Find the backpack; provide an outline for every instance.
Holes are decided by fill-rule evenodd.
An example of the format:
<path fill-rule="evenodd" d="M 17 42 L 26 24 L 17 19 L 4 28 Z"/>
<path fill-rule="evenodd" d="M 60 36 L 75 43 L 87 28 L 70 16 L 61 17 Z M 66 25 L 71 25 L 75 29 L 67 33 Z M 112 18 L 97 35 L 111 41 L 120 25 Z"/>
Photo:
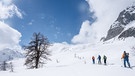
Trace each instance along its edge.
<path fill-rule="evenodd" d="M 126 58 L 124 57 L 128 58 L 129 57 L 129 53 L 123 53 L 122 56 L 121 60 L 122 59 Z"/>
<path fill-rule="evenodd" d="M 122 60 L 125 56 L 125 54 L 123 53 L 121 58 Z"/>
<path fill-rule="evenodd" d="M 93 61 L 95 58 L 93 55 L 92 57 Z"/>
<path fill-rule="evenodd" d="M 126 53 L 127 56 L 129 56 L 129 53 Z"/>
<path fill-rule="evenodd" d="M 106 57 L 105 55 L 103 58 L 104 60 L 108 58 Z"/>
<path fill-rule="evenodd" d="M 99 54 L 98 59 L 101 60 L 101 56 Z"/>

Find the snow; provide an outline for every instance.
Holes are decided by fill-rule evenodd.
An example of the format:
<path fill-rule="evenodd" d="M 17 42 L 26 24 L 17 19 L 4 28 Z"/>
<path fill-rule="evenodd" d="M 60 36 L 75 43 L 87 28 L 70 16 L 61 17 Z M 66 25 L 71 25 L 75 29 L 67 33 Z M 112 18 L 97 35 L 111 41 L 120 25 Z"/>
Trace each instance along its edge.
<path fill-rule="evenodd" d="M 125 27 L 124 31 L 129 29 L 130 28 L 135 27 L 135 21 L 134 21 L 130 23 Z"/>
<path fill-rule="evenodd" d="M 109 41 L 105 43 L 101 42 L 100 42 L 96 44 L 85 44 L 71 45 L 63 43 L 63 44 L 58 43 L 53 45 L 49 50 L 53 51 L 52 52 L 51 61 L 48 61 L 47 64 L 45 64 L 43 68 L 35 69 L 27 69 L 25 65 L 24 67 L 24 63 L 25 59 L 21 58 L 22 59 L 17 59 L 12 61 L 14 66 L 14 72 L 4 71 L 0 71 L 0 75 L 3 76 L 38 76 L 36 75 L 43 76 L 82 76 L 121 76 L 134 76 L 135 74 L 135 68 L 134 70 L 135 64 L 134 60 L 135 61 L 134 57 L 131 53 L 131 47 L 133 47 L 135 39 L 133 38 L 127 38 L 129 39 L 125 39 L 125 41 L 121 40 Z M 132 67 L 133 65 L 133 69 L 121 67 L 123 66 L 123 63 L 121 59 L 121 56 L 124 50 L 130 53 L 130 63 Z M 107 56 L 107 65 L 105 65 L 102 63 L 101 65 L 97 64 L 97 60 L 96 60 L 96 64 L 92 64 L 92 62 L 91 57 L 94 56 L 97 58 L 97 56 L 100 54 L 103 58 L 103 54 Z M 60 49 L 61 48 L 65 48 L 64 49 Z M 132 44 L 131 42 L 132 40 Z M 60 48 L 58 49 L 56 48 Z"/>
<path fill-rule="evenodd" d="M 25 56 L 20 52 L 19 51 L 14 49 L 14 50 L 7 48 L 6 49 L 0 50 L 0 62 L 11 60 L 15 58 L 21 58 Z"/>
<path fill-rule="evenodd" d="M 55 43 L 48 49 L 52 52 L 51 61 L 49 61 L 42 67 L 44 68 L 34 69 L 27 69 L 27 68 L 24 64 L 25 60 L 24 58 L 20 58 L 12 60 L 13 65 L 14 69 L 14 72 L 10 72 L 10 70 L 6 71 L 0 71 L 0 75 L 3 76 L 134 76 L 135 74 L 135 54 L 131 48 L 135 45 L 135 38 L 131 37 L 123 40 L 119 40 L 118 38 L 112 39 L 105 42 L 99 42 L 95 44 L 91 44 L 92 41 L 93 43 L 93 36 L 96 40 L 96 37 L 100 38 L 104 36 L 107 32 L 106 31 L 117 17 L 120 11 L 128 5 L 134 1 L 134 0 L 127 1 L 119 0 L 115 0 L 109 1 L 103 0 L 99 2 L 99 0 L 87 0 L 92 8 L 92 4 L 93 5 L 93 9 L 95 12 L 95 17 L 98 17 L 97 21 L 90 26 L 88 21 L 84 26 L 81 31 L 86 34 L 82 39 L 82 40 L 86 41 L 85 44 L 78 44 L 76 45 L 64 43 Z M 15 45 L 19 43 L 21 35 L 18 31 L 12 28 L 8 25 L 3 22 L 0 21 L 1 25 L 1 29 L 3 29 L 9 31 L 9 30 L 13 33 L 11 37 L 9 34 L 2 31 L 2 39 L 0 48 L 9 46 L 13 47 L 13 45 Z M 12 3 L 7 7 L 0 2 L 0 8 L 10 10 L 10 12 L 14 12 L 13 14 L 9 14 L 9 11 L 5 11 L 1 14 L 0 12 L 0 16 L 2 19 L 6 19 L 12 17 L 15 13 L 18 17 L 22 18 L 22 17 L 21 13 L 17 10 L 18 8 L 13 4 Z M 121 56 L 124 50 L 130 53 L 130 58 L 129 56 L 131 67 L 132 65 L 133 69 L 123 67 L 123 60 L 121 60 Z M 107 57 L 107 65 L 103 65 L 103 61 L 101 65 L 97 64 L 97 58 L 96 60 L 96 64 L 92 64 L 91 56 L 95 56 L 96 59 L 98 55 L 102 55 L 100 56 L 106 55 Z M 14 50 L 9 51 L 5 50 L 4 52 L 8 55 L 12 55 L 11 52 L 14 53 Z M 134 28 L 134 23 L 135 22 L 131 23 L 126 27 L 125 28 L 127 29 L 133 26 Z M 80 38 L 83 34 L 82 34 L 76 38 Z M 91 27 L 91 32 L 88 28 Z M 4 29 L 2 25 L 6 26 L 4 27 Z M 1 51 L 0 51 L 1 52 L 2 55 L 3 51 Z M 115 9 L 110 9 L 110 8 L 114 8 Z M 88 37 L 87 35 L 87 31 L 88 33 Z M 86 43 L 88 41 L 90 43 Z M 89 31 L 90 33 L 90 35 L 89 36 Z M 8 15 L 5 14 L 8 13 Z M 16 55 L 12 54 L 13 55 L 15 56 Z M 12 8 L 10 7 L 13 6 Z M 134 10 L 133 13 L 135 12 Z M 119 22 L 114 22 L 117 23 Z M 76 40 L 78 39 L 73 39 Z"/>

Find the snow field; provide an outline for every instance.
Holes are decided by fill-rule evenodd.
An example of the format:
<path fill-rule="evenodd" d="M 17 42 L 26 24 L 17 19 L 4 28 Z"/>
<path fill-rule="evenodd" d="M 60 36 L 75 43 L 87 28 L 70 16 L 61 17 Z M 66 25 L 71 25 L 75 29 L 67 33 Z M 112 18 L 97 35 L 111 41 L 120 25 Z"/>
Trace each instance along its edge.
<path fill-rule="evenodd" d="M 14 72 L 5 71 L 0 71 L 0 75 L 3 76 L 41 76 L 100 76 L 134 76 L 135 74 L 135 68 L 134 70 L 135 64 L 135 59 L 133 55 L 132 53 L 131 55 L 131 46 L 134 44 L 130 44 L 130 41 L 125 40 L 124 42 L 122 41 L 113 42 L 109 43 L 100 43 L 96 45 L 85 44 L 83 45 L 75 45 L 69 46 L 69 45 L 65 47 L 65 45 L 63 46 L 62 45 L 55 47 L 55 44 L 52 50 L 52 56 L 50 56 L 51 60 L 52 61 L 47 61 L 47 65 L 46 63 L 43 68 L 35 69 L 26 69 L 26 65 L 25 67 L 24 64 L 25 59 L 17 59 L 12 61 L 14 66 Z M 124 50 L 130 53 L 130 62 L 132 67 L 133 65 L 133 69 L 121 67 L 123 66 L 123 61 L 121 60 L 121 56 Z M 100 55 L 101 55 L 102 58 L 104 54 L 105 55 L 107 56 L 107 65 L 104 65 L 102 60 L 102 65 L 98 65 L 97 62 L 97 56 Z M 96 60 L 96 64 L 92 64 L 91 56 L 95 56 Z M 60 47 L 64 47 L 64 49 L 62 48 L 60 50 L 59 46 Z M 57 49 L 58 47 L 59 49 Z"/>

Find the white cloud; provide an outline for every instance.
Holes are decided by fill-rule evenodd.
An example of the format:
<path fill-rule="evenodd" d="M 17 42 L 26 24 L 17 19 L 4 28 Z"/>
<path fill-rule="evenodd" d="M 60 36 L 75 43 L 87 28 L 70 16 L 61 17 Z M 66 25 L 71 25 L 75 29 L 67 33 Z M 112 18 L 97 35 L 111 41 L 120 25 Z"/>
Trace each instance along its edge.
<path fill-rule="evenodd" d="M 34 23 L 30 22 L 29 21 L 28 25 L 32 25 Z"/>
<path fill-rule="evenodd" d="M 8 25 L 0 21 L 0 37 L 1 35 L 0 40 L 0 49 L 6 48 L 9 47 L 7 48 L 12 48 L 17 45 L 18 45 L 20 41 L 21 33 L 16 30 L 12 28 Z"/>
<path fill-rule="evenodd" d="M 95 38 L 96 41 L 99 41 L 101 37 L 106 36 L 107 32 L 109 29 L 111 25 L 117 18 L 120 12 L 126 8 L 128 6 L 132 4 L 135 0 L 87 0 L 87 3 L 88 1 L 90 7 L 90 11 L 94 12 L 94 17 L 98 18 L 97 19 L 91 26 L 90 28 L 90 26 L 87 28 L 82 28 L 86 22 L 83 23 L 79 34 L 73 37 L 72 42 L 76 43 L 77 42 L 82 43 L 86 43 L 86 41 L 89 42 L 93 42 L 93 39 L 89 39 L 91 38 Z M 81 34 L 82 30 L 87 30 L 82 32 L 84 33 L 82 33 Z M 87 31 L 88 35 L 85 35 Z M 91 37 L 92 36 L 94 37 Z"/>
<path fill-rule="evenodd" d="M 17 7 L 17 6 L 12 3 L 12 0 L 0 0 L 0 20 L 3 20 L 1 21 L 0 22 L 0 50 L 4 49 L 5 48 L 12 48 L 19 47 L 20 37 L 21 39 L 21 33 L 17 31 L 18 30 L 11 28 L 13 27 L 9 27 L 11 26 L 3 22 L 4 20 L 12 17 L 15 15 L 19 17 L 20 18 L 22 18 L 22 14 L 21 13 Z"/>
<path fill-rule="evenodd" d="M 1 0 L 1 1 L 4 5 L 8 5 L 12 3 L 12 0 Z"/>
<path fill-rule="evenodd" d="M 13 17 L 13 15 L 16 15 L 20 18 L 22 18 L 22 15 L 17 7 L 17 6 L 12 3 L 9 2 L 11 1 L 6 0 L 8 1 L 3 0 L 1 1 L 0 2 L 0 12 L 1 10 L 0 15 L 0 19 L 7 19 Z"/>
<path fill-rule="evenodd" d="M 91 43 L 95 42 L 95 37 L 96 39 L 95 34 L 93 31 L 95 30 L 93 30 L 93 26 L 91 26 L 89 21 L 87 21 L 83 22 L 83 23 L 80 30 L 79 34 L 73 37 L 72 42 L 75 43 L 86 43 L 91 42 Z"/>
<path fill-rule="evenodd" d="M 32 20 L 27 24 L 29 25 L 33 25 L 34 20 Z"/>

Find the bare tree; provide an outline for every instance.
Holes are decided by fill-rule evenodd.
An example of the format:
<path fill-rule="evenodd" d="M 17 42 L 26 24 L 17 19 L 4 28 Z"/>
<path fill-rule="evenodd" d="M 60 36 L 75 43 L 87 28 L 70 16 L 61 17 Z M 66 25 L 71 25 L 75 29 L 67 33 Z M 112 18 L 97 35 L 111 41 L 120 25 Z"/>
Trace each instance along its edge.
<path fill-rule="evenodd" d="M 34 32 L 33 37 L 30 42 L 28 46 L 25 46 L 25 50 L 27 51 L 26 56 L 26 58 L 25 65 L 29 67 L 28 68 L 32 69 L 35 68 L 37 69 L 38 68 L 42 66 L 45 62 L 45 60 L 51 60 L 47 57 L 51 54 L 50 53 L 48 50 L 48 46 L 49 48 L 50 44 L 47 38 L 45 37 L 40 33 L 35 33 Z"/>
<path fill-rule="evenodd" d="M 10 64 L 10 69 L 11 71 L 9 72 L 14 72 L 13 63 L 12 62 L 8 63 Z"/>
<path fill-rule="evenodd" d="M 6 71 L 7 69 L 7 65 L 6 61 L 3 61 L 0 66 L 0 68 L 2 71 Z"/>

